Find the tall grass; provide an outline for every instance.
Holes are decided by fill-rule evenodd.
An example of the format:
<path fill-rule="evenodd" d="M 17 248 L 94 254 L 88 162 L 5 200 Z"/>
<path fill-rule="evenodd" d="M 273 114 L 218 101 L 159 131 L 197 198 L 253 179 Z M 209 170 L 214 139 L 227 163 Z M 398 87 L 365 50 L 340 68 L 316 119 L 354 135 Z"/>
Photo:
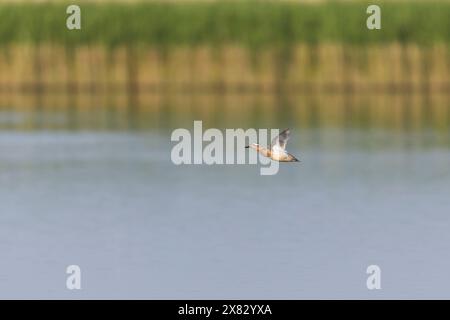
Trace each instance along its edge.
<path fill-rule="evenodd" d="M 300 42 L 314 44 L 320 42 L 335 42 L 362 45 L 387 42 L 416 43 L 423 45 L 437 42 L 450 43 L 450 3 L 436 2 L 399 3 L 385 2 L 378 2 L 382 10 L 382 30 L 371 31 L 366 28 L 366 9 L 369 3 L 359 2 L 300 4 L 293 2 L 265 2 L 240 0 L 233 2 L 144 3 L 126 4 L 103 4 L 87 3 L 81 4 L 82 16 L 82 31 L 70 31 L 65 27 L 67 3 L 24 4 L 0 4 L 0 45 L 22 42 L 41 43 L 39 42 L 58 43 L 69 46 L 94 43 L 111 46 L 124 45 L 147 45 L 160 46 L 208 44 L 212 45 L 237 44 L 255 48 L 267 46 L 285 46 Z"/>

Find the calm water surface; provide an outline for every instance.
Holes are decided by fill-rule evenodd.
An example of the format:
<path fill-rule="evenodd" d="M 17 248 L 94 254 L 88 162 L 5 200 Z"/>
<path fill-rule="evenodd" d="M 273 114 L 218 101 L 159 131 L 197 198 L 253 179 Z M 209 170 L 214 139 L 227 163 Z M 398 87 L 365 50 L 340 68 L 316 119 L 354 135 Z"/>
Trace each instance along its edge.
<path fill-rule="evenodd" d="M 43 129 L 34 131 L 1 129 L 0 134 L 0 298 L 359 298 L 450 298 L 450 148 L 447 131 L 430 129 L 407 132 L 391 129 L 334 127 L 298 128 L 292 122 L 293 136 L 287 148 L 303 161 L 299 164 L 282 165 L 277 176 L 260 176 L 258 165 L 174 166 L 170 160 L 170 127 L 137 131 L 52 130 Z M 65 267 L 75 263 L 82 268 L 82 290 L 74 292 L 65 288 Z M 366 267 L 375 263 L 382 268 L 382 290 L 370 291 L 366 288 Z M 186 122 L 189 129 L 193 122 Z"/>

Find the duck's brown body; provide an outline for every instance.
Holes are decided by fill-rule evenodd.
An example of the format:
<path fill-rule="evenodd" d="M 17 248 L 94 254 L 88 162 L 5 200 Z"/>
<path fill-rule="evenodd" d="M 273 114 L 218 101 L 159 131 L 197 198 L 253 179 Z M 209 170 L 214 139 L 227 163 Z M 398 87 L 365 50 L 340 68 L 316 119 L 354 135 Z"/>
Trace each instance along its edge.
<path fill-rule="evenodd" d="M 272 148 L 274 149 L 270 150 L 257 144 L 252 144 L 247 147 L 254 149 L 258 152 L 264 156 L 272 159 L 273 160 L 281 162 L 298 162 L 299 160 L 292 155 L 288 153 L 283 150 L 276 148 Z"/>

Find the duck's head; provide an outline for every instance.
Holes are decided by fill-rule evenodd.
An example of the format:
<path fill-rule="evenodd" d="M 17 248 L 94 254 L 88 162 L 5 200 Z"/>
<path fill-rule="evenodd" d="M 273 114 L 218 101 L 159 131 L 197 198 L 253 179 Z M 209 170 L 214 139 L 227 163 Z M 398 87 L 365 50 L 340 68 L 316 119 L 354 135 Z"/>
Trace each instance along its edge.
<path fill-rule="evenodd" d="M 259 148 L 259 144 L 255 143 L 253 143 L 251 144 L 246 146 L 245 148 L 251 148 L 255 149 Z"/>

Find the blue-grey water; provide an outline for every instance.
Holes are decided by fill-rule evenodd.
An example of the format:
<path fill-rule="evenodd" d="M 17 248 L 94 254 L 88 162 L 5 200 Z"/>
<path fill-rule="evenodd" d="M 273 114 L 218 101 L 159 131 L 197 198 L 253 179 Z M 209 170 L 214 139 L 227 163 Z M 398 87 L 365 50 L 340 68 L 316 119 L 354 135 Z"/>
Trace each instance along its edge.
<path fill-rule="evenodd" d="M 151 129 L 141 131 L 0 130 L 0 298 L 250 298 L 254 299 L 303 298 L 450 298 L 450 148 L 446 134 L 429 129 L 418 132 L 379 129 L 317 128 L 295 128 L 287 149 L 300 158 L 302 162 L 282 165 L 277 175 L 261 177 L 258 165 L 173 165 L 170 159 L 170 130 Z M 82 273 L 82 290 L 66 289 L 66 266 L 80 265 Z M 381 290 L 368 290 L 366 268 L 373 263 L 381 268 Z"/>

